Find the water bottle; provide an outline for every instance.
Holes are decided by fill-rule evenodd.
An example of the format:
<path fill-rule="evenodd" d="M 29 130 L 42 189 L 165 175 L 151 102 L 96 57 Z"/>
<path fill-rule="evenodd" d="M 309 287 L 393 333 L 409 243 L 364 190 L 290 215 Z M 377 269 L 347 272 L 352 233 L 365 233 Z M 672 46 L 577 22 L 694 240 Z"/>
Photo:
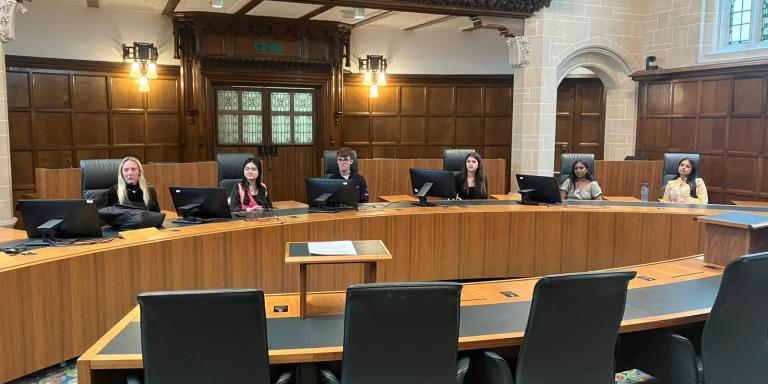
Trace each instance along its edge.
<path fill-rule="evenodd" d="M 648 201 L 649 197 L 649 184 L 647 183 L 642 183 L 641 186 L 641 201 Z"/>

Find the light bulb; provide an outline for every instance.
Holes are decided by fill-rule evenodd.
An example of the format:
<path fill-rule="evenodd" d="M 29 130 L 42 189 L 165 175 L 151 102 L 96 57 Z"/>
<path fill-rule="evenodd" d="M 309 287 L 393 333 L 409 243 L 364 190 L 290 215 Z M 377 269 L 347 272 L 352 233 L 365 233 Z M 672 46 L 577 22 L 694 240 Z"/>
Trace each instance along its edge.
<path fill-rule="evenodd" d="M 147 67 L 146 77 L 149 79 L 157 79 L 158 77 L 157 68 L 157 64 L 154 62 L 150 62 Z"/>
<path fill-rule="evenodd" d="M 150 91 L 149 83 L 147 77 L 145 76 L 141 76 L 139 80 L 139 89 L 138 87 L 139 92 L 145 93 Z"/>
<path fill-rule="evenodd" d="M 387 84 L 385 73 L 385 72 L 381 71 L 383 72 L 379 72 L 377 78 L 377 85 L 380 86 L 386 86 Z"/>
<path fill-rule="evenodd" d="M 377 98 L 379 97 L 378 86 L 374 84 L 375 85 L 371 85 L 370 90 L 370 94 L 368 95 L 372 98 Z"/>
<path fill-rule="evenodd" d="M 364 74 L 363 85 L 366 86 L 371 86 L 372 84 L 372 74 L 370 71 L 366 71 Z"/>
<path fill-rule="evenodd" d="M 131 65 L 131 69 L 129 75 L 132 78 L 137 78 L 141 77 L 141 65 L 138 61 L 134 61 Z"/>

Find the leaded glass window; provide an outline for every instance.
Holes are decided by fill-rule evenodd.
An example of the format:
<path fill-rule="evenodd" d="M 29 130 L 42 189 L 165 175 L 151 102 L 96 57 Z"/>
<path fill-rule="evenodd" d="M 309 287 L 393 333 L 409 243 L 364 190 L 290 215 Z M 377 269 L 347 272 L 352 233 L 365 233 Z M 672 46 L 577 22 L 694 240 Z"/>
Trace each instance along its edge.
<path fill-rule="evenodd" d="M 752 0 L 730 0 L 729 38 L 728 43 L 731 45 L 746 43 L 750 41 L 751 30 L 752 6 Z"/>
<path fill-rule="evenodd" d="M 250 91 L 234 88 L 217 90 L 217 132 L 218 144 L 223 145 L 252 144 L 261 144 L 263 137 L 263 110 L 262 99 L 263 91 Z"/>
<path fill-rule="evenodd" d="M 761 37 L 761 41 L 765 41 L 768 40 L 768 1 L 764 0 L 762 6 L 763 4 L 762 11 L 762 22 Z"/>

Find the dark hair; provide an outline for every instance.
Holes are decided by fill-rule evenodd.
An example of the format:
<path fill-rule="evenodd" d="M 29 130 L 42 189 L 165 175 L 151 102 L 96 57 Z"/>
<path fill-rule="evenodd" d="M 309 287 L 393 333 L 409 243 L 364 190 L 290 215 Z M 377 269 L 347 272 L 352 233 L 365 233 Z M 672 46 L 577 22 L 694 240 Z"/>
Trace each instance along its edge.
<path fill-rule="evenodd" d="M 691 166 L 691 174 L 687 177 L 686 182 L 690 188 L 690 196 L 697 199 L 696 186 L 696 178 L 698 177 L 696 167 L 694 163 L 691 159 L 686 157 L 686 158 L 681 159 L 677 166 L 677 178 L 680 178 L 682 181 L 682 178 L 679 172 L 679 168 L 683 161 L 688 161 Z"/>
<path fill-rule="evenodd" d="M 481 156 L 476 152 L 472 152 L 466 156 L 462 169 L 461 174 L 461 183 L 460 188 L 464 194 L 469 194 L 469 188 L 467 180 L 468 175 L 468 171 L 466 165 L 467 159 L 471 157 L 476 159 L 478 163 L 478 167 L 475 173 L 474 177 L 475 185 L 480 187 L 480 195 L 485 196 L 487 195 L 487 180 L 484 174 L 482 160 Z"/>
<path fill-rule="evenodd" d="M 354 157 L 354 151 L 348 147 L 344 147 L 337 150 L 336 154 L 337 158 L 341 158 L 348 157 L 351 159 L 355 158 Z"/>
<path fill-rule="evenodd" d="M 250 205 L 251 196 L 249 188 L 249 182 L 245 176 L 244 169 L 250 162 L 256 165 L 258 171 L 258 175 L 256 179 L 257 195 L 258 198 L 262 198 L 266 196 L 266 188 L 262 184 L 262 167 L 261 162 L 251 157 L 244 162 L 242 167 L 243 171 L 243 176 L 241 181 L 241 185 L 243 189 L 244 193 L 243 195 L 242 204 L 247 206 Z"/>
<path fill-rule="evenodd" d="M 591 168 L 588 167 L 585 163 L 580 160 L 575 160 L 573 164 L 572 164 L 570 177 L 569 177 L 571 181 L 571 188 L 574 189 L 576 188 L 576 184 L 577 178 L 575 174 L 575 168 L 577 164 L 581 164 L 587 169 L 587 173 L 585 175 L 585 179 L 592 181 L 594 180 L 594 176 L 593 176 Z"/>

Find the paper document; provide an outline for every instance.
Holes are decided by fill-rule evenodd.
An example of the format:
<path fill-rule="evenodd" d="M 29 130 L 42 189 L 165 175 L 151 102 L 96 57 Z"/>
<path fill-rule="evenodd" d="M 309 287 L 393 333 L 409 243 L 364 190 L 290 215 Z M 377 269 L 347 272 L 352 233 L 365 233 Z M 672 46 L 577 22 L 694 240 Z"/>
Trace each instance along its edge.
<path fill-rule="evenodd" d="M 353 241 L 330 241 L 328 242 L 309 242 L 308 247 L 310 254 L 321 255 L 357 255 L 357 253 L 352 242 Z"/>

